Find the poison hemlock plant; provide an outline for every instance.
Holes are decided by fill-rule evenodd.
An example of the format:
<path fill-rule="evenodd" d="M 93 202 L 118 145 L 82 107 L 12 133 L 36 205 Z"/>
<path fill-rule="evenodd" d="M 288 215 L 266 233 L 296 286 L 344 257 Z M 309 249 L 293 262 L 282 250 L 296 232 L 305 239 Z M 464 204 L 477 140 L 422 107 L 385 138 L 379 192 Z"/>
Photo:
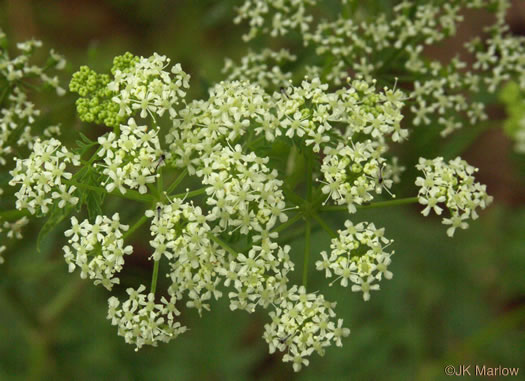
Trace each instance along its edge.
<path fill-rule="evenodd" d="M 128 289 L 125 301 L 111 295 L 108 301 L 108 318 L 125 341 L 139 348 L 171 340 L 188 330 L 179 320 L 181 305 L 205 313 L 216 299 L 227 297 L 232 310 L 267 310 L 269 318 L 263 336 L 271 352 L 280 351 L 284 362 L 291 362 L 295 372 L 308 365 L 313 352 L 323 356 L 326 346 L 340 346 L 350 331 L 336 315 L 336 304 L 308 286 L 308 269 L 312 265 L 329 279 L 329 285 L 340 285 L 360 294 L 366 302 L 392 274 L 389 267 L 395 258 L 391 240 L 377 222 L 355 221 L 357 209 L 419 203 L 424 217 L 433 212 L 442 217 L 450 238 L 492 202 L 485 186 L 475 181 L 476 169 L 461 159 L 419 159 L 415 193 L 406 197 L 394 197 L 404 168 L 389 151 L 392 144 L 406 143 L 414 126 L 437 123 L 445 136 L 466 124 L 485 120 L 484 104 L 471 98 L 484 86 L 490 93 L 511 78 L 525 88 L 523 40 L 510 36 L 503 19 L 507 1 L 438 1 L 424 5 L 413 2 L 400 2 L 391 14 L 369 14 L 371 22 L 353 20 L 359 9 L 366 15 L 366 4 L 343 0 L 341 17 L 334 21 L 318 21 L 314 16 L 315 1 L 246 1 L 236 21 L 249 20 L 251 28 L 246 41 L 261 35 L 283 35 L 298 29 L 307 45 L 314 46 L 318 62 L 289 72 L 284 68 L 301 54 L 282 51 L 249 52 L 239 64 L 227 59 L 224 81 L 212 86 L 206 99 L 186 99 L 192 81 L 181 66 L 158 54 L 143 58 L 127 53 L 115 58 L 109 74 L 99 74 L 84 66 L 73 77 L 69 89 L 79 95 L 76 105 L 80 120 L 107 126 L 107 131 L 94 142 L 83 136 L 76 150 L 67 149 L 56 137 L 35 140 L 31 154 L 17 159 L 10 184 L 16 188 L 16 209 L 32 216 L 50 215 L 51 222 L 58 207 L 61 218 L 69 217 L 71 225 L 65 232 L 64 256 L 69 269 L 112 291 L 133 249 L 129 242 L 144 224 L 149 225 L 153 270 L 150 288 L 142 283 Z M 445 65 L 423 58 L 422 48 L 455 34 L 462 7 L 486 8 L 497 13 L 487 41 L 476 40 L 466 45 L 478 58 L 470 71 L 458 57 Z M 300 222 L 304 227 L 303 285 L 291 285 L 290 275 L 301 258 L 282 242 L 283 232 Z M 104 196 L 109 194 L 144 205 L 146 212 L 134 221 L 122 221 L 119 213 L 105 214 Z M 319 224 L 331 238 L 330 247 L 319 253 L 311 253 L 312 225 Z M 326 213 L 347 212 L 346 221 L 337 231 L 324 220 Z M 169 288 L 157 289 L 159 275 L 168 277 Z"/>

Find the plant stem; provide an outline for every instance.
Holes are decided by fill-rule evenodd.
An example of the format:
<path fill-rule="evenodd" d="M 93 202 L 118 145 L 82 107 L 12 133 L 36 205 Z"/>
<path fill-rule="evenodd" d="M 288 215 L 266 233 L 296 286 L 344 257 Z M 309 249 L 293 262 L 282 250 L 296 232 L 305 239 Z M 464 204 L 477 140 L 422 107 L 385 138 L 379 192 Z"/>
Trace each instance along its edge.
<path fill-rule="evenodd" d="M 124 233 L 122 238 L 125 240 L 127 238 L 131 235 L 141 226 L 147 221 L 147 217 L 144 215 L 142 215 L 128 230 L 126 233 Z"/>
<path fill-rule="evenodd" d="M 297 213 L 296 215 L 287 221 L 280 225 L 272 229 L 271 232 L 280 232 L 286 229 L 290 226 L 294 224 L 304 216 L 303 213 Z"/>
<path fill-rule="evenodd" d="M 318 214 L 312 211 L 311 214 L 311 215 L 321 226 L 333 239 L 339 235 L 331 228 L 329 226 Z"/>
<path fill-rule="evenodd" d="M 225 242 L 210 232 L 209 234 L 208 232 L 208 237 L 224 249 L 234 256 L 237 256 L 237 252 Z"/>
<path fill-rule="evenodd" d="M 154 198 L 148 195 L 143 195 L 136 191 L 132 190 L 127 190 L 125 194 L 122 193 L 116 189 L 108 193 L 118 197 L 130 199 L 136 201 L 145 202 L 150 203 L 154 201 Z M 64 184 L 72 185 L 77 187 L 99 192 L 108 192 L 104 188 L 91 185 L 87 184 L 80 183 L 72 180 L 63 180 Z"/>
<path fill-rule="evenodd" d="M 157 283 L 158 279 L 159 267 L 160 259 L 154 261 L 153 273 L 152 278 L 150 290 L 151 293 L 155 294 L 156 290 Z"/>
<path fill-rule="evenodd" d="M 307 179 L 306 177 L 307 193 L 307 198 L 306 198 L 309 203 L 311 203 L 312 199 L 312 186 L 313 166 L 313 162 L 311 154 L 307 154 L 306 157 L 306 172 Z"/>
<path fill-rule="evenodd" d="M 160 200 L 162 196 L 163 186 L 163 172 L 162 174 L 163 168 L 161 167 L 158 168 L 159 174 L 159 176 L 157 182 L 157 191 L 159 199 Z"/>
<path fill-rule="evenodd" d="M 307 287 L 308 277 L 308 272 L 309 262 L 311 247 L 311 223 L 309 219 L 306 219 L 305 243 L 305 249 L 303 263 L 303 276 L 302 281 L 305 288 Z"/>
<path fill-rule="evenodd" d="M 207 188 L 208 187 L 204 187 L 190 192 L 180 193 L 172 195 L 170 195 L 170 197 L 175 198 L 187 197 L 188 198 L 195 197 L 205 193 Z"/>
<path fill-rule="evenodd" d="M 307 200 L 304 204 L 306 211 L 306 217 L 305 221 L 306 225 L 305 230 L 305 245 L 303 263 L 303 276 L 302 281 L 305 288 L 307 287 L 308 277 L 308 271 L 309 261 L 311 249 L 311 218 L 315 213 L 312 207 L 312 201 L 313 189 L 312 185 L 313 169 L 313 161 L 312 156 L 308 151 L 306 154 L 306 185 L 307 191 L 306 200 Z"/>
<path fill-rule="evenodd" d="M 188 171 L 186 167 L 177 177 L 174 181 L 169 187 L 166 192 L 168 194 L 169 194 L 176 189 L 176 188 L 184 179 L 188 173 Z"/>
<path fill-rule="evenodd" d="M 366 205 L 362 205 L 356 207 L 359 209 L 368 209 L 386 207 L 402 205 L 414 203 L 418 203 L 418 197 L 407 197 L 409 198 L 393 199 L 395 200 L 384 201 L 373 203 Z M 340 205 L 338 206 L 324 206 L 318 209 L 321 211 L 347 211 L 347 205 Z"/>

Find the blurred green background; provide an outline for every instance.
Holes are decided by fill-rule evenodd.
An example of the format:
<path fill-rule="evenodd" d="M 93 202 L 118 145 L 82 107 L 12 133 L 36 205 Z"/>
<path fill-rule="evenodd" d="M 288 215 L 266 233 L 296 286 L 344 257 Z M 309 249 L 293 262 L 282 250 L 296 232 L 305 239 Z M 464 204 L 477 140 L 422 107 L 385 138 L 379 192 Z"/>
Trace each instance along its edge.
<path fill-rule="evenodd" d="M 451 364 L 521 367 L 519 379 L 525 380 L 525 159 L 512 153 L 512 144 L 498 128 L 466 130 L 429 146 L 430 133 L 417 131 L 412 142 L 396 150 L 408 164 L 423 156 L 460 154 L 479 169 L 478 179 L 487 185 L 496 202 L 468 229 L 449 239 L 439 220 L 420 216 L 417 207 L 402 207 L 358 212 L 354 220 L 368 220 L 385 227 L 387 236 L 395 239 L 394 279 L 385 282 L 366 304 L 359 294 L 337 287 L 329 288 L 321 275 L 311 270 L 310 289 L 323 291 L 329 300 L 338 300 L 337 313 L 353 331 L 342 348 L 329 348 L 324 358 L 312 356 L 310 366 L 297 375 L 275 355 L 270 356 L 262 337 L 265 313 L 230 312 L 225 298 L 200 318 L 195 312 L 183 309 L 182 320 L 191 330 L 169 344 L 134 352 L 134 347 L 125 344 L 105 317 L 108 292 L 79 280 L 78 273 L 68 274 L 61 252 L 64 224 L 45 238 L 40 253 L 35 249 L 39 223 L 30 224 L 22 241 L 5 253 L 6 263 L 0 266 L 0 380 L 174 380 L 178 381 L 235 380 L 445 380 L 444 367 Z M 68 66 L 62 77 L 64 85 L 81 64 L 103 71 L 108 69 L 114 56 L 127 51 L 146 56 L 154 52 L 167 55 L 192 75 L 192 97 L 204 96 L 209 85 L 220 79 L 224 57 L 238 58 L 249 49 L 240 39 L 246 27 L 232 24 L 236 0 L 164 1 L 140 0 L 4 0 L 0 2 L 0 25 L 13 42 L 35 37 L 67 56 Z M 51 101 L 42 94 L 43 124 L 61 121 L 66 139 L 74 139 L 79 130 L 92 137 L 102 132 L 98 127 L 82 125 L 75 116 L 73 95 Z M 122 288 L 149 281 L 151 265 L 148 261 L 148 236 L 146 230 L 134 241 L 135 252 L 124 271 Z M 142 212 L 118 200 L 109 199 L 108 209 L 125 211 L 123 221 Z M 515 33 L 524 33 L 525 15 L 518 5 L 509 20 Z M 329 238 L 321 231 L 315 232 L 313 253 L 327 247 Z M 407 185 L 397 190 L 400 197 L 414 194 L 412 171 L 405 174 Z M 295 276 L 300 277 L 301 238 L 291 242 L 299 264 Z M 271 41 L 273 47 L 300 48 L 298 41 Z M 490 107 L 494 120 L 505 119 L 501 105 Z M 345 219 L 343 215 L 327 216 L 334 228 Z M 332 12 L 333 1 L 324 2 L 325 12 Z M 269 41 L 257 40 L 251 47 L 265 46 Z M 479 19 L 467 19 L 466 25 L 476 25 Z M 376 1 L 386 7 L 390 1 Z M 430 54 L 441 54 L 439 48 Z"/>

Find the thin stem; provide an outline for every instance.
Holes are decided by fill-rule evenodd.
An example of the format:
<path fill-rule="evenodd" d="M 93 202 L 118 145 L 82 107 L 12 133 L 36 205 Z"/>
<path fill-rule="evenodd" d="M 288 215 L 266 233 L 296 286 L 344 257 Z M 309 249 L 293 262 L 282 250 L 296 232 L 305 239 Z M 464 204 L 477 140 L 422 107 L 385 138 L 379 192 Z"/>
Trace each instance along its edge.
<path fill-rule="evenodd" d="M 308 271 L 309 263 L 311 248 L 311 223 L 309 219 L 306 219 L 305 243 L 305 249 L 303 263 L 303 276 L 302 281 L 305 288 L 307 287 L 308 277 Z"/>
<path fill-rule="evenodd" d="M 311 203 L 312 199 L 312 192 L 313 186 L 312 188 L 313 164 L 312 156 L 308 153 L 306 156 L 306 173 L 307 179 L 306 177 L 307 193 L 307 198 L 306 198 L 309 203 Z"/>
<path fill-rule="evenodd" d="M 88 161 L 88 165 L 90 165 L 96 160 L 98 156 L 98 152 L 102 149 L 102 146 L 99 146 L 95 151 Z M 104 134 L 103 136 L 105 136 Z"/>
<path fill-rule="evenodd" d="M 141 194 L 139 192 L 131 190 L 127 190 L 125 194 L 124 194 L 117 190 L 108 193 L 118 197 L 125 198 L 137 201 L 150 203 L 154 201 L 154 198 L 150 196 Z M 91 185 L 87 184 L 80 183 L 72 180 L 63 180 L 64 183 L 75 186 L 79 188 L 87 189 L 99 192 L 108 192 L 104 188 Z"/>
<path fill-rule="evenodd" d="M 190 192 L 178 193 L 179 194 L 170 195 L 170 197 L 174 198 L 178 198 L 185 197 L 190 198 L 198 196 L 205 193 L 207 188 L 208 187 L 204 187 Z"/>
<path fill-rule="evenodd" d="M 247 143 L 245 146 L 246 149 L 251 147 L 257 144 L 261 141 L 265 139 L 265 137 L 264 136 L 260 136 L 255 139 L 248 142 Z"/>
<path fill-rule="evenodd" d="M 148 218 L 144 215 L 142 215 L 128 230 L 126 233 L 124 233 L 122 238 L 125 240 L 127 238 L 131 235 L 140 227 L 146 222 Z"/>
<path fill-rule="evenodd" d="M 159 174 L 159 176 L 157 182 L 157 191 L 159 199 L 162 197 L 163 183 L 163 172 L 162 174 L 163 168 L 161 167 L 158 168 Z"/>
<path fill-rule="evenodd" d="M 276 227 L 271 230 L 273 232 L 280 232 L 286 229 L 290 226 L 294 224 L 301 219 L 304 215 L 303 213 L 298 213 L 293 217 L 291 218 L 287 221 L 280 225 Z"/>
<path fill-rule="evenodd" d="M 209 234 L 208 232 L 208 237 L 224 249 L 234 256 L 237 256 L 237 252 L 225 242 L 210 232 Z"/>
<path fill-rule="evenodd" d="M 307 287 L 308 277 L 308 270 L 311 248 L 311 218 L 315 213 L 312 209 L 313 188 L 312 184 L 313 170 L 313 161 L 311 153 L 306 153 L 306 181 L 307 193 L 306 197 L 307 201 L 305 204 L 307 210 L 305 222 L 306 225 L 305 230 L 305 243 L 303 263 L 303 276 L 302 281 L 305 288 Z"/>
<path fill-rule="evenodd" d="M 338 235 L 318 214 L 312 211 L 311 214 L 311 215 L 321 226 L 329 235 L 333 238 L 337 237 Z"/>
<path fill-rule="evenodd" d="M 410 197 L 406 198 L 396 199 L 393 200 L 377 202 L 366 205 L 358 205 L 357 208 L 360 209 L 368 209 L 385 207 L 396 206 L 414 203 L 418 203 L 418 197 Z M 318 210 L 323 211 L 347 211 L 347 205 L 340 205 L 338 206 L 323 206 Z"/>
<path fill-rule="evenodd" d="M 160 258 L 159 260 L 155 260 L 154 263 L 152 278 L 150 290 L 150 294 L 151 293 L 155 294 L 156 290 L 157 283 L 158 279 L 159 268 Z"/>
<path fill-rule="evenodd" d="M 176 189 L 176 188 L 184 179 L 188 173 L 188 171 L 186 167 L 177 177 L 174 181 L 169 187 L 166 192 L 168 194 L 169 194 Z"/>
<path fill-rule="evenodd" d="M 305 200 L 294 192 L 293 190 L 288 187 L 289 186 L 284 185 L 283 187 L 283 191 L 286 197 L 293 203 L 297 206 L 303 206 Z"/>

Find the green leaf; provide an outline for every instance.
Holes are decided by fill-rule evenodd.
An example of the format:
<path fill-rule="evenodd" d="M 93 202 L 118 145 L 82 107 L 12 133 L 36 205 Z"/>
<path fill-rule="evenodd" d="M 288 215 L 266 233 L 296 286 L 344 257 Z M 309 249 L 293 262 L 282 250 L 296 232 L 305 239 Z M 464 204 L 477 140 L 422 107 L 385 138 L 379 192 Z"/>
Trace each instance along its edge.
<path fill-rule="evenodd" d="M 75 153 L 76 153 L 82 156 L 82 155 L 92 147 L 98 144 L 96 141 L 93 141 L 80 132 L 80 140 L 77 140 L 76 143 L 78 147 L 75 151 Z"/>
<path fill-rule="evenodd" d="M 80 194 L 80 200 L 79 204 L 80 209 L 84 204 L 86 206 L 88 213 L 88 217 L 90 221 L 94 221 L 97 216 L 102 214 L 102 206 L 106 193 L 98 191 L 86 189 L 79 190 Z M 101 178 L 102 176 L 98 173 L 91 167 L 87 167 L 86 173 L 79 177 L 78 182 L 88 185 L 99 186 L 101 182 Z"/>

